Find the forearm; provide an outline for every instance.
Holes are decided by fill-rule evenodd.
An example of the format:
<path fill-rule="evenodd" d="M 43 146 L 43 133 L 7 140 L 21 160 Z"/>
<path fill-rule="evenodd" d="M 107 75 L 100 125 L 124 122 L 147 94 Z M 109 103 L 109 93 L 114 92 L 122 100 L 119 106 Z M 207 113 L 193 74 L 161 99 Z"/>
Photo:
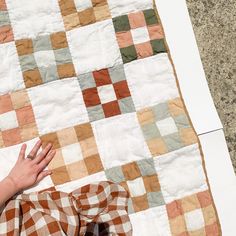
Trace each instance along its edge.
<path fill-rule="evenodd" d="M 5 202 L 16 194 L 19 190 L 16 186 L 14 182 L 10 177 L 7 177 L 1 181 L 0 184 L 0 207 L 2 207 Z"/>

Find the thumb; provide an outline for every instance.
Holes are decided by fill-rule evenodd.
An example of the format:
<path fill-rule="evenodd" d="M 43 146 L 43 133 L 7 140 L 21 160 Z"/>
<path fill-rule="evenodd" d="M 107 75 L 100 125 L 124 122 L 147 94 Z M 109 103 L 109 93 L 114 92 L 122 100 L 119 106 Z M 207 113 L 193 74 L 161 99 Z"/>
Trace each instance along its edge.
<path fill-rule="evenodd" d="M 43 170 L 45 171 L 41 171 L 37 177 L 36 182 L 37 183 L 41 181 L 41 180 L 47 176 L 52 174 L 52 171 L 48 170 Z"/>

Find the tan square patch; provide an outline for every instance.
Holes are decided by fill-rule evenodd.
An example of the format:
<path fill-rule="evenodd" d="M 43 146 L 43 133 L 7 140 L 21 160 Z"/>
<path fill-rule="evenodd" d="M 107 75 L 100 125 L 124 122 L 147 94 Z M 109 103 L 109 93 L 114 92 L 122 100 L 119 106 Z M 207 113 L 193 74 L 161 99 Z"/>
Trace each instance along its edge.
<path fill-rule="evenodd" d="M 127 180 L 133 180 L 141 176 L 141 173 L 138 166 L 136 162 L 133 162 L 122 166 L 122 170 L 125 178 Z"/>
<path fill-rule="evenodd" d="M 200 204 L 196 195 L 190 195 L 192 196 L 188 196 L 182 199 L 181 200 L 182 207 L 184 212 L 189 212 L 194 210 L 197 209 L 201 208 Z"/>
<path fill-rule="evenodd" d="M 58 33 L 54 33 L 50 35 L 52 46 L 53 49 L 59 49 L 68 47 L 66 36 L 66 33 L 64 32 L 56 32 Z"/>
<path fill-rule="evenodd" d="M 181 139 L 185 145 L 190 145 L 198 142 L 198 140 L 197 136 L 192 128 L 182 128 L 184 129 L 180 129 L 180 131 L 179 131 Z"/>
<path fill-rule="evenodd" d="M 63 17 L 65 28 L 68 31 L 72 29 L 80 26 L 80 23 L 78 13 L 76 13 L 78 12 L 74 13 L 70 15 L 65 16 Z"/>
<path fill-rule="evenodd" d="M 40 73 L 38 69 L 35 69 L 33 70 L 24 71 L 23 73 L 23 76 L 26 88 L 29 88 L 34 86 L 39 85 L 43 83 Z"/>
<path fill-rule="evenodd" d="M 203 208 L 202 209 L 202 210 L 204 218 L 205 224 L 208 225 L 215 223 L 217 221 L 214 207 L 211 205 L 207 206 L 209 207 Z"/>
<path fill-rule="evenodd" d="M 155 122 L 154 115 L 151 109 L 144 109 L 142 110 L 137 113 L 138 119 L 141 125 L 149 124 Z"/>
<path fill-rule="evenodd" d="M 42 142 L 42 146 L 45 147 L 49 142 L 53 144 L 53 149 L 57 149 L 60 148 L 60 144 L 56 133 L 51 133 L 44 135 L 40 137 L 40 138 Z"/>
<path fill-rule="evenodd" d="M 65 78 L 67 78 L 72 77 L 76 75 L 73 64 L 69 64 L 71 63 L 67 64 L 57 65 L 57 69 L 58 75 L 60 79 Z"/>
<path fill-rule="evenodd" d="M 146 194 L 145 195 L 136 197 L 132 197 L 132 201 L 134 210 L 136 212 L 145 210 L 149 208 L 148 201 Z"/>
<path fill-rule="evenodd" d="M 102 6 L 98 6 L 94 7 L 94 14 L 97 21 L 101 21 L 107 19 L 111 17 L 108 5 L 104 5 Z"/>
<path fill-rule="evenodd" d="M 15 41 L 17 51 L 19 56 L 30 54 L 34 53 L 33 52 L 33 41 L 30 39 L 23 39 Z"/>
<path fill-rule="evenodd" d="M 172 116 L 177 116 L 186 112 L 184 110 L 184 105 L 181 99 L 182 98 L 175 98 L 177 99 L 170 100 L 168 103 L 169 109 Z"/>
<path fill-rule="evenodd" d="M 88 175 L 87 169 L 83 160 L 77 162 L 75 162 L 66 166 L 68 170 L 68 173 L 72 181 L 73 180 L 74 180 L 82 178 Z"/>
<path fill-rule="evenodd" d="M 83 155 L 85 158 L 93 155 L 98 153 L 96 142 L 94 137 L 90 137 L 90 138 L 80 141 L 80 144 Z"/>
<path fill-rule="evenodd" d="M 31 123 L 31 124 L 24 125 L 21 129 L 20 127 L 20 134 L 23 142 L 26 141 L 27 141 L 34 138 L 38 136 L 38 131 L 35 123 Z"/>
<path fill-rule="evenodd" d="M 164 142 L 161 138 L 156 138 L 154 139 L 153 139 L 146 141 L 149 149 L 152 155 L 152 156 L 165 154 L 166 152 L 167 154 L 168 150 L 165 143 Z"/>
<path fill-rule="evenodd" d="M 89 174 L 93 174 L 99 172 L 103 170 L 103 166 L 101 162 L 100 158 L 98 154 L 91 156 L 84 159 L 84 162 L 87 168 Z"/>
<path fill-rule="evenodd" d="M 63 183 L 71 181 L 70 180 L 70 176 L 69 178 L 68 172 L 65 166 L 62 166 L 58 168 L 52 170 L 52 174 L 51 176 L 52 180 L 55 185 L 63 184 Z"/>
<path fill-rule="evenodd" d="M 85 139 L 89 138 L 93 136 L 93 133 L 91 125 L 88 123 L 84 124 L 82 124 L 74 127 L 79 141 L 81 141 Z"/>
<path fill-rule="evenodd" d="M 57 136 L 61 147 L 75 143 L 79 142 L 78 141 L 76 133 L 73 127 L 69 128 L 68 128 L 58 131 L 57 132 Z"/>
<path fill-rule="evenodd" d="M 65 165 L 63 157 L 61 150 L 62 149 L 58 149 L 57 148 L 56 153 L 54 157 L 51 162 L 50 162 L 48 166 L 50 170 L 51 169 L 55 169 L 59 167 L 61 167 Z"/>
<path fill-rule="evenodd" d="M 143 176 L 143 180 L 146 191 L 147 192 L 159 192 L 160 190 L 160 185 L 156 175 L 151 175 L 153 176 Z"/>
<path fill-rule="evenodd" d="M 13 105 L 14 109 L 18 109 L 28 105 L 30 104 L 29 99 L 27 92 L 27 90 L 22 90 L 15 92 L 11 93 L 11 98 Z"/>
<path fill-rule="evenodd" d="M 96 22 L 95 16 L 94 13 L 93 8 L 89 8 L 87 9 L 82 11 L 78 13 L 79 17 L 80 24 L 83 26 L 86 25 L 91 24 Z"/>
<path fill-rule="evenodd" d="M 172 234 L 173 235 L 183 235 L 180 233 L 187 233 L 186 225 L 185 224 L 184 216 L 182 215 L 181 215 L 177 217 L 172 219 L 169 219 L 170 226 Z M 189 234 L 185 234 L 187 235 Z"/>

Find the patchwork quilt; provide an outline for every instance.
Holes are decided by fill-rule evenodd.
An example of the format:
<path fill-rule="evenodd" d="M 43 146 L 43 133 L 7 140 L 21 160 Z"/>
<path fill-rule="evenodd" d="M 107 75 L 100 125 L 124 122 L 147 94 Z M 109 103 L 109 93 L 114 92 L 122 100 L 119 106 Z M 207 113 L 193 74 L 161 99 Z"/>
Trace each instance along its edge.
<path fill-rule="evenodd" d="M 84 185 L 100 181 L 110 181 L 121 184 L 129 193 L 128 211 L 133 229 L 133 235 L 142 236 L 216 236 L 221 235 L 220 226 L 206 173 L 200 144 L 183 101 L 172 61 L 157 8 L 152 0 L 47 0 L 43 1 L 33 0 L 0 0 L 0 180 L 6 176 L 16 161 L 22 143 L 27 143 L 29 150 L 39 138 L 43 143 L 52 142 L 57 152 L 55 157 L 48 167 L 54 173 L 35 186 L 24 193 L 53 190 L 69 193 Z"/>

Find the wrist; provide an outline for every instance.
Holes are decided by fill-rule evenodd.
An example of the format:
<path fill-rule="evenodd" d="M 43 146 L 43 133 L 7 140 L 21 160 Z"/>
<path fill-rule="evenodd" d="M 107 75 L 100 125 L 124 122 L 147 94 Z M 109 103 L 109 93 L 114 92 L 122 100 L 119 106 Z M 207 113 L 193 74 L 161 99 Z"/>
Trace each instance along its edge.
<path fill-rule="evenodd" d="M 13 194 L 15 194 L 21 191 L 21 189 L 18 185 L 16 180 L 15 182 L 15 179 L 8 175 L 4 180 L 6 181 L 8 188 L 9 189 L 10 189 Z"/>

